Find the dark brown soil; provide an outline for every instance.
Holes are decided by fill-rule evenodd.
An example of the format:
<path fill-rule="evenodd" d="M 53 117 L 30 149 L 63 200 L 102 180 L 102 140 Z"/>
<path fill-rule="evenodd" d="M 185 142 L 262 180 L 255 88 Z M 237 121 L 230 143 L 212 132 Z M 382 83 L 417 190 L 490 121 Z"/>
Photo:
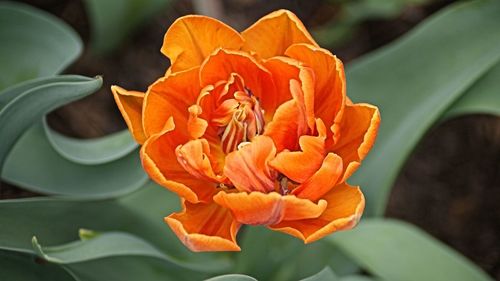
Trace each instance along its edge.
<path fill-rule="evenodd" d="M 409 159 L 395 185 L 386 212 L 387 216 L 403 219 L 415 224 L 465 255 L 480 266 L 496 279 L 500 281 L 500 210 L 497 206 L 500 194 L 500 118 L 488 116 L 471 116 L 445 122 L 430 131 Z M 104 75 L 104 86 L 97 94 L 59 109 L 51 114 L 49 120 L 51 126 L 66 134 L 84 138 L 100 136 L 124 128 L 124 124 L 112 100 L 109 88 L 114 83 L 129 89 L 143 90 L 158 77 L 163 74 L 169 63 L 159 52 L 164 32 L 177 17 L 194 12 L 190 1 L 181 0 L 146 24 L 114 53 L 105 57 L 98 57 L 87 51 L 67 72 L 91 76 Z M 439 0 L 427 5 L 405 9 L 397 18 L 389 20 L 373 20 L 362 23 L 350 40 L 332 50 L 337 55 L 346 62 L 388 43 L 410 29 L 423 19 L 452 1 Z M 279 8 L 286 8 L 295 12 L 309 28 L 324 24 L 338 15 L 339 5 L 326 0 L 294 1 L 233 0 L 224 1 L 228 23 L 241 30 L 261 16 Z M 90 32 L 82 1 L 29 0 L 24 1 L 55 14 L 73 26 L 87 43 Z M 0 198 L 10 198 L 31 196 L 35 195 L 4 184 L 0 190 Z"/>

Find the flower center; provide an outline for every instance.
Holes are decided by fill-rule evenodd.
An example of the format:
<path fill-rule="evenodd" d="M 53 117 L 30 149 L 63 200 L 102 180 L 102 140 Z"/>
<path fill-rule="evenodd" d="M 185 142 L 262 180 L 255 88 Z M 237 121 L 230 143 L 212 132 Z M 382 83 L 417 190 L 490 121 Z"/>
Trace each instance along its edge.
<path fill-rule="evenodd" d="M 220 117 L 215 120 L 219 127 L 219 136 L 221 140 L 223 151 L 227 153 L 237 150 L 239 146 L 251 141 L 255 136 L 263 134 L 265 122 L 264 119 L 264 112 L 260 106 L 258 98 L 252 94 L 251 90 L 245 87 L 243 91 L 236 91 L 234 94 L 234 98 L 226 100 L 217 111 L 223 111 L 225 116 Z"/>

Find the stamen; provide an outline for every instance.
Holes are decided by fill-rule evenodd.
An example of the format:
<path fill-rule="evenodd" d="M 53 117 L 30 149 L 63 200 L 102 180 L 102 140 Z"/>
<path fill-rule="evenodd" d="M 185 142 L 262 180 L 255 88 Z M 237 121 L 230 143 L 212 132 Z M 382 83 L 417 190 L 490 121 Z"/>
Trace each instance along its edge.
<path fill-rule="evenodd" d="M 283 195 L 287 195 L 289 193 L 288 186 L 288 178 L 286 176 L 282 176 L 279 182 L 281 194 Z"/>
<path fill-rule="evenodd" d="M 229 153 L 237 149 L 238 149 L 240 143 L 251 141 L 256 136 L 263 134 L 265 124 L 263 112 L 264 113 L 260 105 L 258 98 L 254 96 L 250 89 L 244 86 L 244 91 L 236 91 L 233 93 L 234 97 L 233 101 L 236 103 L 233 108 L 225 106 L 224 109 L 227 113 L 232 115 L 228 123 L 224 124 L 218 122 L 221 126 L 220 134 L 222 146 L 225 153 Z M 228 117 L 217 116 L 217 119 L 212 121 L 220 121 L 226 119 Z M 224 103 L 229 104 L 229 102 Z"/>

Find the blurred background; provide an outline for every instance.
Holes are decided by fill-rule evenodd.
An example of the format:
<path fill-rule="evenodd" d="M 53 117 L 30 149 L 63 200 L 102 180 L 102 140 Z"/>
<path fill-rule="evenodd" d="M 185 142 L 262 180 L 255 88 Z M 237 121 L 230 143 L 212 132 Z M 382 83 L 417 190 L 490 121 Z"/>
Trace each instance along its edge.
<path fill-rule="evenodd" d="M 218 18 L 241 31 L 262 16 L 277 9 L 284 8 L 295 12 L 321 46 L 330 50 L 347 65 L 360 56 L 395 40 L 432 14 L 455 1 L 443 0 L 355 0 L 351 1 L 333 0 L 286 1 L 242 0 L 152 0 L 135 2 L 146 3 L 152 8 L 145 10 L 138 7 L 112 7 L 121 1 L 29 0 L 24 2 L 44 10 L 62 19 L 76 30 L 84 41 L 86 48 L 84 53 L 66 72 L 90 76 L 104 75 L 104 85 L 98 93 L 61 108 L 50 114 L 48 119 L 51 127 L 67 135 L 82 138 L 98 137 L 126 128 L 109 91 L 111 85 L 116 84 L 131 90 L 145 91 L 149 85 L 165 72 L 170 62 L 160 52 L 164 33 L 175 19 L 186 14 L 204 14 Z M 498 205 L 500 197 L 500 118 L 486 115 L 473 115 L 453 119 L 440 123 L 430 130 L 412 154 L 395 184 L 386 211 L 386 216 L 401 219 L 415 224 L 468 257 L 495 278 L 500 281 L 500 209 Z M 37 195 L 4 183 L 0 191 L 0 199 L 26 197 Z M 91 25 L 90 17 L 96 17 L 93 22 L 107 21 L 109 31 L 92 32 L 96 27 Z M 130 22 L 113 22 L 113 13 L 130 13 Z M 109 5 L 110 13 L 106 15 L 91 13 L 95 5 Z"/>

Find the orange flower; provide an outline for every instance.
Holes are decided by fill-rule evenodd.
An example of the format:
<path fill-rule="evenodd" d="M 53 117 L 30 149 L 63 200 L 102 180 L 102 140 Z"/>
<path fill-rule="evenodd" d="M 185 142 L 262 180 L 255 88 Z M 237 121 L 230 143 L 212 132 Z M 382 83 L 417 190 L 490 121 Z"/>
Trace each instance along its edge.
<path fill-rule="evenodd" d="M 346 96 L 345 76 L 342 62 L 328 51 L 319 47 L 297 17 L 289 11 L 279 10 L 264 17 L 240 34 L 228 26 L 214 19 L 202 16 L 187 16 L 177 19 L 166 33 L 161 51 L 171 60 L 171 66 L 165 75 L 150 86 L 146 93 L 127 91 L 115 85 L 112 89 L 115 99 L 133 136 L 142 146 L 141 155 L 144 168 L 153 180 L 182 197 L 183 210 L 164 219 L 183 243 L 193 251 L 237 251 L 236 233 L 242 224 L 260 225 L 298 237 L 306 243 L 315 241 L 335 231 L 352 228 L 358 221 L 364 209 L 364 198 L 359 188 L 350 186 L 345 181 L 357 168 L 372 146 L 376 136 L 380 119 L 378 109 L 368 104 L 353 104 Z"/>

